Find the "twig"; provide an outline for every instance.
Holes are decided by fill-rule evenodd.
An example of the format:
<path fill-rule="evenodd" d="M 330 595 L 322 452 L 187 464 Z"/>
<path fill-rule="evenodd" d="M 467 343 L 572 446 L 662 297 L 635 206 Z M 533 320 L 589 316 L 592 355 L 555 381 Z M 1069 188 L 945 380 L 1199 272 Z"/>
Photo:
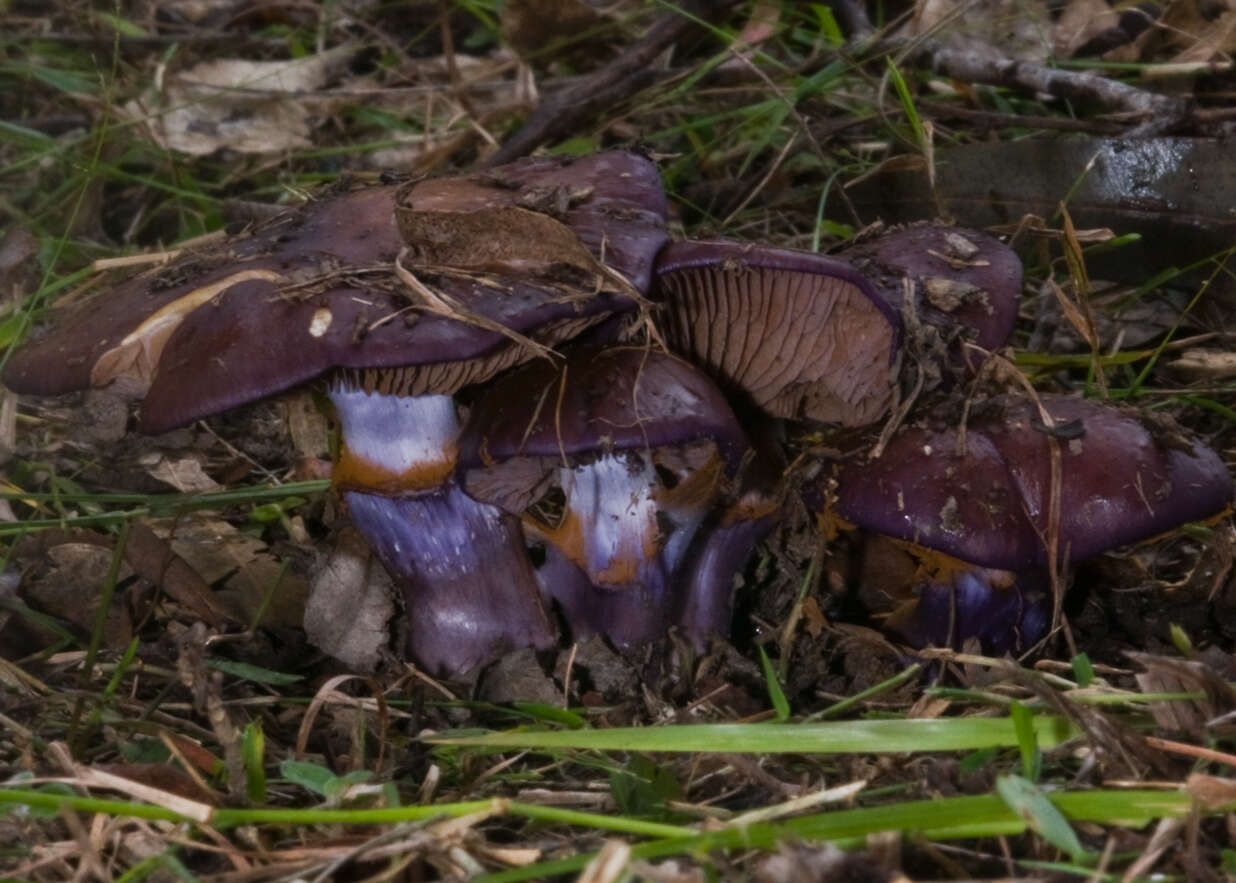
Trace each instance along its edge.
<path fill-rule="evenodd" d="M 1191 102 L 1183 98 L 1158 94 L 1086 72 L 1055 69 L 1039 63 L 952 49 L 930 37 L 912 42 L 893 41 L 881 47 L 885 52 L 899 54 L 912 64 L 961 81 L 1011 87 L 1079 101 L 1095 102 L 1107 108 L 1123 112 L 1145 121 L 1126 133 L 1131 137 L 1150 137 L 1173 129 L 1187 119 L 1191 111 Z"/>
<path fill-rule="evenodd" d="M 538 357 L 551 358 L 557 354 L 552 349 L 490 318 L 469 310 L 443 292 L 434 290 L 419 280 L 403 261 L 409 250 L 405 246 L 396 259 L 393 266 L 396 275 L 406 286 L 410 295 L 414 294 L 421 301 L 418 305 L 427 312 L 503 335 L 516 344 L 525 347 Z"/>
<path fill-rule="evenodd" d="M 737 0 L 698 0 L 683 5 L 682 10 L 665 15 L 652 24 L 645 37 L 622 52 L 617 58 L 571 85 L 545 96 L 524 125 L 485 162 L 486 166 L 500 165 L 527 154 L 546 142 L 573 135 L 604 111 L 630 98 L 657 80 L 660 75 L 653 67 L 653 62 L 663 52 L 697 27 L 697 16 L 710 19 L 734 4 Z"/>
<path fill-rule="evenodd" d="M 901 38 L 879 41 L 863 6 L 855 0 L 831 0 L 830 7 L 848 32 L 851 51 L 862 53 L 865 45 L 876 42 L 869 55 L 896 55 L 899 59 L 960 81 L 1004 86 L 1076 100 L 1095 102 L 1107 108 L 1133 115 L 1144 122 L 1126 133 L 1132 137 L 1148 137 L 1169 131 L 1184 122 L 1194 110 L 1188 99 L 1151 92 L 1087 72 L 1061 70 L 1031 61 L 1021 61 L 993 54 L 982 54 L 953 49 L 930 37 L 908 40 Z"/>

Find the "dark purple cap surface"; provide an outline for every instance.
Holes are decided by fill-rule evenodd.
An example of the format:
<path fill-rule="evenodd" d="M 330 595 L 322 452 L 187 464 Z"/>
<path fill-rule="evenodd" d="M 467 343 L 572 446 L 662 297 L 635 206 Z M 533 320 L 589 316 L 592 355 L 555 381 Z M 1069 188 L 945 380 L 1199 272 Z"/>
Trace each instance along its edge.
<path fill-rule="evenodd" d="M 1046 548 L 1051 480 L 1051 446 L 1059 445 L 1061 459 L 1059 553 L 1073 563 L 1220 512 L 1232 500 L 1232 478 L 1216 453 L 1175 427 L 1151 423 L 1130 412 L 1090 400 L 1043 395 L 1042 402 L 1056 423 L 1072 438 L 1055 438 L 1041 430 L 1035 404 L 1025 399 L 1002 395 L 976 407 L 967 427 L 965 456 L 956 455 L 957 435 L 954 428 L 911 427 L 896 437 L 876 462 L 844 466 L 838 477 L 838 514 L 861 527 L 916 543 L 983 566 L 1016 571 L 1049 563 Z"/>
<path fill-rule="evenodd" d="M 281 275 L 303 273 L 318 265 L 373 266 L 393 261 L 401 245 L 392 215 L 395 187 L 384 187 L 327 197 L 292 210 L 255 229 L 251 235 L 230 239 L 220 245 L 190 252 L 168 265 L 137 276 L 83 304 L 42 337 L 28 342 L 13 354 L 4 371 L 4 385 L 24 394 L 55 395 L 90 387 L 97 362 L 151 316 L 193 292 L 223 285 L 207 302 L 208 307 L 220 302 L 231 287 L 247 286 L 245 291 L 255 295 L 260 288 L 252 282 L 226 286 L 225 282 L 248 270 Z M 266 283 L 259 290 L 269 298 L 278 299 L 277 286 Z"/>
<path fill-rule="evenodd" d="M 3 377 L 7 386 L 29 394 L 58 394 L 122 378 L 132 391 L 143 392 L 142 430 L 155 433 L 292 387 L 335 367 L 370 368 L 468 363 L 422 377 L 423 391 L 452 392 L 533 355 L 497 329 L 412 308 L 418 303 L 394 272 L 394 260 L 404 245 L 395 222 L 396 187 L 382 187 L 323 198 L 291 212 L 248 236 L 183 258 L 160 271 L 133 279 L 90 303 L 56 329 L 13 354 Z M 527 161 L 486 173 L 499 193 L 523 192 L 529 205 L 561 176 L 571 200 L 562 220 L 599 260 L 638 287 L 646 287 L 654 256 L 664 242 L 664 195 L 654 166 L 636 155 L 619 153 L 590 156 L 573 163 L 556 160 Z M 404 264 L 423 282 L 478 318 L 551 344 L 636 305 L 630 298 L 611 290 L 587 297 L 565 298 L 562 288 L 534 278 L 420 271 L 407 259 Z M 440 193 L 451 190 L 449 181 L 434 183 Z M 459 186 L 472 193 L 476 183 L 467 181 Z"/>
<path fill-rule="evenodd" d="M 1023 272 L 1021 261 L 1009 247 L 988 234 L 966 229 L 924 225 L 897 230 L 844 249 L 837 256 L 857 267 L 895 310 L 900 310 L 904 292 L 903 278 L 914 282 L 918 308 L 925 319 L 938 324 L 958 324 L 975 330 L 975 343 L 990 351 L 1006 345 L 1017 319 Z"/>
<path fill-rule="evenodd" d="M 708 377 L 682 359 L 643 347 L 620 346 L 604 348 L 578 348 L 561 365 L 542 360 L 524 366 L 487 389 L 477 400 L 459 444 L 459 462 L 464 469 L 519 457 L 560 457 L 609 451 L 642 450 L 712 439 L 731 470 L 738 466 L 748 442 L 721 391 Z"/>

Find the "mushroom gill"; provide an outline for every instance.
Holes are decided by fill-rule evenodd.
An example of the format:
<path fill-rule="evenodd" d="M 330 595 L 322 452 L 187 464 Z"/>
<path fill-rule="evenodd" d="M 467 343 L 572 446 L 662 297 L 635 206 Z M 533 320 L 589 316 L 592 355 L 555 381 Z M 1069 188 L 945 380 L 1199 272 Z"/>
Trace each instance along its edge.
<path fill-rule="evenodd" d="M 858 426 L 876 421 L 888 408 L 894 396 L 894 364 L 901 326 L 894 307 L 878 296 L 864 277 L 848 264 L 814 254 L 738 243 L 685 241 L 666 246 L 657 262 L 656 275 L 667 345 L 705 367 L 729 393 L 740 394 L 774 416 Z"/>

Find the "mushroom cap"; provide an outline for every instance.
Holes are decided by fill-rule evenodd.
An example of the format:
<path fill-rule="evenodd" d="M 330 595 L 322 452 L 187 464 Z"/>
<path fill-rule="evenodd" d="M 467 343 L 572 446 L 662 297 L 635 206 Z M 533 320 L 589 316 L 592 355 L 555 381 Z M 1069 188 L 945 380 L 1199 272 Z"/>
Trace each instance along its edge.
<path fill-rule="evenodd" d="M 607 265 L 624 275 L 639 293 L 649 290 L 656 251 L 649 251 L 649 229 L 662 230 L 668 209 L 658 170 L 652 163 L 635 154 L 613 151 L 572 159 L 557 157 L 531 158 L 457 178 L 427 179 L 404 189 L 398 197 L 397 221 L 414 255 L 430 263 L 465 264 L 526 271 L 571 262 L 573 245 L 560 239 L 547 221 L 556 221 L 569 230 L 593 257 L 603 256 Z"/>
<path fill-rule="evenodd" d="M 707 368 L 728 391 L 741 393 L 775 416 L 857 425 L 873 422 L 888 409 L 894 389 L 893 363 L 900 342 L 901 324 L 895 307 L 878 295 L 864 275 L 847 263 L 812 253 L 725 241 L 686 241 L 669 244 L 660 255 L 656 268 L 657 299 L 664 301 L 663 322 L 668 346 Z"/>
<path fill-rule="evenodd" d="M 594 456 L 598 453 L 649 449 L 712 440 L 731 471 L 737 468 L 747 447 L 747 439 L 720 390 L 707 376 L 681 358 L 640 346 L 576 347 L 562 365 L 543 360 L 525 366 L 486 389 L 475 403 L 459 444 L 459 464 L 467 469 L 523 457 L 554 459 Z"/>
<path fill-rule="evenodd" d="M 335 367 L 361 369 L 424 365 L 435 367 L 403 375 L 399 392 L 451 393 L 533 355 L 514 343 L 502 328 L 552 344 L 636 305 L 624 285 L 590 286 L 585 295 L 566 297 L 561 279 L 437 266 L 425 271 L 404 262 L 418 279 L 472 316 L 460 319 L 422 310 L 395 272 L 395 260 L 404 246 L 395 218 L 398 187 L 380 187 L 325 197 L 290 212 L 246 236 L 182 258 L 164 269 L 132 279 L 101 299 L 96 298 L 53 331 L 16 352 L 4 372 L 4 383 L 20 393 L 56 394 L 117 381 L 125 390 L 145 395 L 140 426 L 146 432 L 161 432 L 210 414 L 290 388 Z M 505 195 L 527 193 L 529 205 L 562 174 L 574 200 L 564 219 L 594 259 L 632 283 L 647 282 L 655 255 L 664 242 L 663 194 L 653 165 L 632 153 L 588 156 L 573 164 L 535 160 L 495 169 L 493 187 Z M 455 181 L 465 203 L 475 198 L 475 179 L 452 179 L 428 185 L 443 202 Z M 607 239 L 611 220 L 620 249 Z M 520 184 L 527 168 L 531 184 Z"/>
<path fill-rule="evenodd" d="M 972 328 L 976 334 L 974 342 L 988 351 L 998 349 L 1007 343 L 1016 322 L 1024 268 L 1015 253 L 1006 245 L 988 234 L 961 228 L 924 225 L 900 229 L 843 249 L 839 256 L 859 269 L 894 309 L 901 311 L 905 278 L 913 282 L 921 315 L 933 324 L 952 324 Z"/>
<path fill-rule="evenodd" d="M 1051 447 L 1058 444 L 1061 456 L 1059 554 L 1072 563 L 1218 513 L 1232 501 L 1232 477 L 1217 454 L 1161 417 L 1151 423 L 1145 416 L 1094 401 L 1046 394 L 1041 401 L 1056 425 L 1056 438 L 1043 429 L 1034 402 L 1013 396 L 998 396 L 975 408 L 967 426 L 964 455 L 958 456 L 956 428 L 911 427 L 895 438 L 877 461 L 845 465 L 839 473 L 837 510 L 841 516 L 863 528 L 913 542 L 980 566 L 1016 571 L 1049 564 L 1046 547 L 1051 487 Z"/>
<path fill-rule="evenodd" d="M 319 263 L 343 266 L 368 266 L 393 260 L 401 245 L 391 218 L 395 187 L 382 187 L 325 197 L 282 214 L 241 235 L 228 238 L 223 244 L 187 252 L 171 263 L 128 279 L 113 289 L 88 300 L 41 337 L 27 342 L 11 356 L 4 373 L 4 385 L 23 394 L 55 395 L 105 384 L 112 379 L 106 367 L 98 371 L 100 358 L 117 349 L 121 341 L 153 317 L 170 333 L 176 322 L 206 302 L 217 305 L 229 289 L 250 283 L 239 293 L 250 292 L 264 279 Z M 268 295 L 277 290 L 269 283 L 259 287 Z"/>

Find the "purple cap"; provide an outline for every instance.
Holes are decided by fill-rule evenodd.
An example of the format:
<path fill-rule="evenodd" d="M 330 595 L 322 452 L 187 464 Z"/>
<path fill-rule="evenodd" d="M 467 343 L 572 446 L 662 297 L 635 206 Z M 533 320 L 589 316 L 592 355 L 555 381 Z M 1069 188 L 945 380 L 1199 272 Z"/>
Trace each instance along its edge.
<path fill-rule="evenodd" d="M 503 328 L 551 346 L 636 305 L 628 293 L 646 288 L 655 255 L 664 242 L 664 195 L 653 164 L 633 154 L 615 152 L 569 161 L 529 160 L 467 178 L 423 182 L 406 190 L 384 187 L 329 196 L 294 210 L 246 236 L 183 257 L 167 267 L 136 278 L 88 304 L 53 331 L 16 352 L 5 370 L 4 383 L 20 393 L 55 394 L 115 382 L 120 390 L 145 395 L 140 426 L 147 432 L 165 431 L 198 418 L 288 389 L 335 367 L 357 369 L 432 366 L 404 379 L 411 392 L 451 393 L 532 356 L 534 351 L 513 341 Z M 403 266 L 461 317 L 429 311 L 396 274 L 394 261 L 405 246 L 395 219 L 397 197 L 416 193 L 419 186 L 435 192 L 434 205 L 449 205 L 452 190 L 465 205 L 487 189 L 536 218 L 560 202 L 565 206 L 560 218 L 545 218 L 582 241 L 589 260 L 604 262 L 607 283 L 582 285 L 579 274 L 554 266 L 534 266 L 522 271 L 477 273 L 474 267 L 421 266 L 407 256 Z"/>
<path fill-rule="evenodd" d="M 1006 345 L 1017 319 L 1023 272 L 1021 261 L 1007 245 L 984 233 L 961 228 L 924 225 L 900 229 L 843 249 L 837 256 L 857 267 L 894 309 L 900 311 L 905 290 L 903 280 L 913 281 L 917 308 L 924 319 L 936 325 L 958 325 L 975 330 L 974 343 L 990 351 Z"/>
<path fill-rule="evenodd" d="M 528 364 L 485 390 L 475 403 L 459 444 L 459 464 L 465 469 L 519 457 L 593 456 L 602 451 L 642 450 L 713 440 L 730 470 L 736 469 L 747 447 L 747 439 L 720 390 L 706 375 L 678 357 L 635 345 L 602 348 L 576 348 L 561 365 L 542 360 Z"/>
<path fill-rule="evenodd" d="M 1046 548 L 1051 482 L 1051 448 L 1058 445 L 1061 457 L 1059 554 L 1073 563 L 1218 513 L 1232 501 L 1232 477 L 1217 454 L 1161 416 L 1151 422 L 1143 415 L 1094 401 L 1060 396 L 1040 397 L 1056 426 L 1054 435 L 1045 430 L 1032 400 L 1001 395 L 974 408 L 967 428 L 965 454 L 958 456 L 956 428 L 911 427 L 896 437 L 877 461 L 845 465 L 838 477 L 838 513 L 858 526 L 915 543 L 981 566 L 1017 571 L 1049 564 Z"/>

